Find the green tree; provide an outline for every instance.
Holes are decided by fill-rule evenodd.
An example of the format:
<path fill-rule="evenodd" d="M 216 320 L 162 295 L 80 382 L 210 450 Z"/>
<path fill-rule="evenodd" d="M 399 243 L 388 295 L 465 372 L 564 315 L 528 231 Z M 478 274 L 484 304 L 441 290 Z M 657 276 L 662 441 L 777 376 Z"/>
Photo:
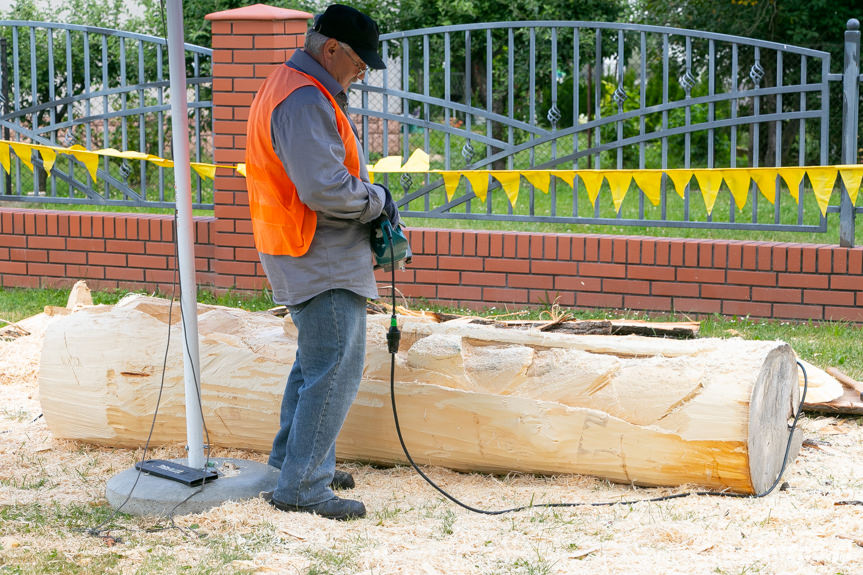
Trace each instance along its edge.
<path fill-rule="evenodd" d="M 161 63 L 159 52 L 152 43 L 126 39 L 123 44 L 118 36 L 89 33 L 89 48 L 85 50 L 85 34 L 76 30 L 67 36 L 66 31 L 36 25 L 17 28 L 18 61 L 10 64 L 17 67 L 20 81 L 15 100 L 6 111 L 25 110 L 14 119 L 25 129 L 40 129 L 45 137 L 54 136 L 60 145 L 83 144 L 89 140 L 94 147 L 133 148 L 163 156 L 168 152 L 161 148 L 155 113 L 144 113 L 121 119 L 84 120 L 87 116 L 98 115 L 103 100 L 96 99 L 96 108 L 77 97 L 83 94 L 137 84 L 155 84 L 160 65 L 163 79 L 168 77 L 167 50 L 161 50 Z M 36 22 L 53 22 L 164 35 L 164 28 L 145 14 L 131 13 L 125 0 L 69 0 L 56 6 L 35 0 L 16 0 L 2 18 Z M 121 98 L 127 109 L 158 105 L 157 87 L 131 91 L 121 89 L 122 95 L 109 95 L 110 106 L 118 105 Z M 135 185 L 141 176 L 138 170 L 125 173 L 118 162 L 107 162 L 108 168 L 117 177 Z M 0 35 L 7 40 L 8 56 L 12 57 L 13 27 L 0 27 Z M 48 180 L 40 162 L 36 162 L 40 187 Z M 35 50 L 31 49 L 29 34 L 33 34 Z M 139 70 L 139 52 L 143 61 L 143 70 Z M 157 0 L 145 0 L 151 8 Z M 171 141 L 167 132 L 161 142 Z M 36 78 L 30 78 L 31 70 L 35 70 Z M 84 74 L 89 69 L 89 85 Z M 56 132 L 43 132 L 47 126 Z M 142 132 L 146 142 L 139 144 Z M 25 111 L 36 106 L 38 112 Z M 56 129 L 56 124 L 66 124 L 61 129 Z M 144 167 L 151 172 L 157 172 L 150 166 Z"/>
<path fill-rule="evenodd" d="M 862 17 L 860 0 L 640 0 L 635 6 L 638 20 L 647 24 L 666 25 L 690 29 L 710 31 L 766 40 L 828 52 L 831 56 L 832 72 L 841 72 L 844 60 L 844 33 L 848 19 Z M 762 165 L 770 165 L 773 161 L 775 147 L 781 144 L 785 163 L 793 163 L 797 144 L 792 141 L 797 130 L 793 124 L 783 132 L 783 142 L 776 142 L 773 137 L 773 130 L 769 131 L 761 150 Z M 830 126 L 830 162 L 838 162 L 841 142 L 841 113 L 831 113 Z M 761 86 L 775 85 L 777 67 L 775 59 L 763 59 L 761 64 L 766 72 Z M 841 87 L 838 82 L 833 82 L 830 98 L 832 110 L 840 110 L 842 100 Z M 792 78 L 799 74 L 799 63 L 792 60 L 784 62 L 784 76 Z M 726 52 L 719 52 L 716 60 L 727 67 L 731 55 Z M 751 57 L 743 55 L 740 62 L 741 68 L 746 70 L 752 63 Z M 820 75 L 820 71 L 809 69 L 809 75 Z"/>
<path fill-rule="evenodd" d="M 431 86 L 443 86 L 448 72 L 451 85 L 451 99 L 455 101 L 469 101 L 483 108 L 490 98 L 493 112 L 508 116 L 509 86 L 511 82 L 516 104 L 513 115 L 516 120 L 543 123 L 552 104 L 550 87 L 553 77 L 582 72 L 572 72 L 572 32 L 560 32 L 557 69 L 552 71 L 550 29 L 537 29 L 535 39 L 535 92 L 529 93 L 531 83 L 528 50 L 530 31 L 524 27 L 514 30 L 513 54 L 509 53 L 509 43 L 503 30 L 493 31 L 491 60 L 487 58 L 486 35 L 480 31 L 470 34 L 470 70 L 464 70 L 467 38 L 462 34 L 451 34 L 450 52 L 452 69 L 446 70 L 433 64 L 429 71 Z M 485 22 L 540 20 L 580 20 L 619 21 L 627 16 L 625 0 L 515 0 L 504 2 L 489 0 L 403 0 L 397 3 L 387 2 L 380 4 L 366 1 L 355 4 L 358 8 L 368 10 L 380 23 L 384 31 L 394 31 Z M 416 44 L 411 50 L 411 85 L 413 90 L 421 91 L 425 81 L 415 59 L 423 48 Z M 443 37 L 431 37 L 429 48 L 432 60 L 441 58 L 444 53 Z M 499 122 L 492 122 L 492 134 L 496 139 L 505 140 L 506 125 Z M 558 103 L 565 118 L 572 119 L 571 99 L 559 98 Z M 513 78 L 507 77 L 510 56 L 515 61 Z M 580 41 L 586 52 L 592 40 L 584 36 Z M 535 118 L 529 118 L 530 108 L 526 103 L 533 100 Z M 489 71 L 494 79 L 490 87 L 486 79 Z M 504 161 L 494 163 L 495 169 L 504 167 Z M 590 113 L 589 96 L 585 101 L 585 109 Z M 393 50 L 398 53 L 402 46 L 393 45 Z M 594 75 L 588 71 L 585 78 L 592 79 Z M 585 91 L 593 93 L 589 83 Z"/>

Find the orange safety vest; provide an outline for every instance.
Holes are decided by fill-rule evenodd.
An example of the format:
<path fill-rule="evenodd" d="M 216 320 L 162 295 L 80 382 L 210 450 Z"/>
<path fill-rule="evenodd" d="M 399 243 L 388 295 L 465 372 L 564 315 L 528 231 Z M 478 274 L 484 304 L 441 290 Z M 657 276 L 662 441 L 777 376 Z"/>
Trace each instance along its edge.
<path fill-rule="evenodd" d="M 274 151 L 271 135 L 271 120 L 273 110 L 296 89 L 306 86 L 314 85 L 325 95 L 332 105 L 335 112 L 337 127 L 345 148 L 344 166 L 353 177 L 360 177 L 360 167 L 356 141 L 350 122 L 332 96 L 321 83 L 311 76 L 283 64 L 269 75 L 258 92 L 250 108 L 247 132 L 246 161 L 246 178 L 253 231 L 256 249 L 260 252 L 273 255 L 301 256 L 308 251 L 316 230 L 317 214 L 300 200 L 296 187 L 287 174 L 281 161 Z"/>

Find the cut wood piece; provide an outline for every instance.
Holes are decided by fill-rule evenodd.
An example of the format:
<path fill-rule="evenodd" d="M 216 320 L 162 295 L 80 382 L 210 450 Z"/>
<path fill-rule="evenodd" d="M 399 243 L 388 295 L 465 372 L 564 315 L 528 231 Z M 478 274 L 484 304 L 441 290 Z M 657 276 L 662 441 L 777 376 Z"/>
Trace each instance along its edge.
<path fill-rule="evenodd" d="M 533 329 L 539 331 L 580 335 L 612 335 L 612 324 L 608 321 L 594 321 L 590 320 L 578 321 L 547 322 L 535 321 L 500 321 L 482 318 L 470 318 L 470 323 L 477 325 L 483 325 L 492 326 L 503 329 L 529 330 Z"/>
<path fill-rule="evenodd" d="M 501 321 L 484 318 L 469 318 L 470 323 L 513 329 L 536 329 L 545 332 L 580 335 L 639 335 L 653 337 L 664 337 L 678 339 L 688 339 L 696 336 L 700 326 L 697 322 L 650 322 L 634 320 L 597 320 L 555 321 L 551 322 L 518 320 L 512 321 Z M 450 321 L 454 319 L 469 319 L 462 316 L 449 316 L 445 321 Z"/>
<path fill-rule="evenodd" d="M 778 476 L 788 437 L 788 422 L 799 400 L 794 353 L 786 343 L 712 339 L 678 340 L 632 336 L 582 336 L 477 325 L 461 318 L 441 323 L 422 317 L 403 318 L 401 350 L 396 365 L 396 399 L 405 440 L 418 463 L 440 465 L 464 471 L 589 474 L 643 486 L 693 484 L 745 493 L 762 493 Z M 115 306 L 89 307 L 53 321 L 46 334 L 40 373 L 40 396 L 48 427 L 58 437 L 122 447 L 140 446 L 146 440 L 156 402 L 168 329 L 168 302 L 143 296 L 130 296 Z M 292 323 L 266 314 L 204 305 L 198 306 L 203 410 L 210 441 L 215 445 L 268 451 L 277 426 L 282 389 L 297 347 Z M 340 459 L 386 463 L 405 463 L 394 428 L 389 397 L 390 356 L 385 345 L 389 316 L 369 316 L 366 364 L 362 384 L 336 446 Z M 171 346 L 153 442 L 168 443 L 185 441 L 179 313 L 173 310 Z"/>
<path fill-rule="evenodd" d="M 833 367 L 828 367 L 825 371 L 829 374 L 834 377 L 845 387 L 851 388 L 859 393 L 863 396 L 863 382 L 858 382 L 837 368 Z"/>
<path fill-rule="evenodd" d="M 863 383 L 858 382 L 834 367 L 830 367 L 825 371 L 836 378 L 842 388 L 842 392 L 838 397 L 825 401 L 810 401 L 807 393 L 807 399 L 803 410 L 819 413 L 836 414 L 863 415 Z"/>
<path fill-rule="evenodd" d="M 612 335 L 639 335 L 657 337 L 668 337 L 680 339 L 686 339 L 696 337 L 700 329 L 700 322 L 656 322 L 632 320 L 612 320 Z"/>
<path fill-rule="evenodd" d="M 804 360 L 797 358 L 797 360 L 804 366 L 807 388 L 804 407 L 809 404 L 814 403 L 826 403 L 840 398 L 843 394 L 843 386 L 838 380 L 826 371 Z M 804 382 L 804 374 L 803 370 L 798 370 L 798 378 L 801 391 L 803 390 Z"/>
<path fill-rule="evenodd" d="M 85 280 L 79 280 L 71 288 L 66 307 L 69 309 L 75 309 L 86 306 L 92 306 L 93 302 L 91 292 Z"/>
<path fill-rule="evenodd" d="M 79 280 L 72 287 L 65 307 L 48 305 L 44 307 L 43 311 L 47 316 L 67 315 L 76 310 L 86 306 L 92 306 L 93 304 L 91 292 L 87 283 L 83 280 Z"/>

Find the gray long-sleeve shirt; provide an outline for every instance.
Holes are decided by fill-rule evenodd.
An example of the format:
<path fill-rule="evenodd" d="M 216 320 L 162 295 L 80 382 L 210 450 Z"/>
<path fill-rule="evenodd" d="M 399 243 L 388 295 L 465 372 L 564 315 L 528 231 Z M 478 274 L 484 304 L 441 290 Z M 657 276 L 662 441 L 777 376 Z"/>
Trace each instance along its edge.
<path fill-rule="evenodd" d="M 360 178 L 353 177 L 344 166 L 345 149 L 337 129 L 335 113 L 328 99 L 313 85 L 296 90 L 274 109 L 271 121 L 271 132 L 274 150 L 297 189 L 300 200 L 317 213 L 317 228 L 308 252 L 300 257 L 280 255 L 259 254 L 272 288 L 274 302 L 285 305 L 297 305 L 329 289 L 347 289 L 365 297 L 376 298 L 378 294 L 373 272 L 373 259 L 370 247 L 370 223 L 381 215 L 386 192 L 380 187 L 370 183 L 359 141 L 357 147 L 360 154 Z M 301 50 L 297 50 L 287 64 L 314 77 L 339 101 L 344 91 L 337 81 L 313 58 Z M 356 139 L 356 127 L 351 123 Z"/>

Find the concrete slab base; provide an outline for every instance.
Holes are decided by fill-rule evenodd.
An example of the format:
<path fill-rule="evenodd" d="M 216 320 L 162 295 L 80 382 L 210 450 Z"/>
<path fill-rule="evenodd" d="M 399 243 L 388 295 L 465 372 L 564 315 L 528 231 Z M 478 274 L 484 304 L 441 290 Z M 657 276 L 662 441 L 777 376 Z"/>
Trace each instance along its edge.
<path fill-rule="evenodd" d="M 219 475 L 218 479 L 197 487 L 190 487 L 178 482 L 141 473 L 133 467 L 111 478 L 106 484 L 106 497 L 111 506 L 125 513 L 141 516 L 175 516 L 205 511 L 229 500 L 236 501 L 258 497 L 262 491 L 273 491 L 280 473 L 278 469 L 262 463 L 230 458 L 211 458 L 210 462 Z M 173 459 L 172 462 L 188 466 L 188 459 Z"/>

